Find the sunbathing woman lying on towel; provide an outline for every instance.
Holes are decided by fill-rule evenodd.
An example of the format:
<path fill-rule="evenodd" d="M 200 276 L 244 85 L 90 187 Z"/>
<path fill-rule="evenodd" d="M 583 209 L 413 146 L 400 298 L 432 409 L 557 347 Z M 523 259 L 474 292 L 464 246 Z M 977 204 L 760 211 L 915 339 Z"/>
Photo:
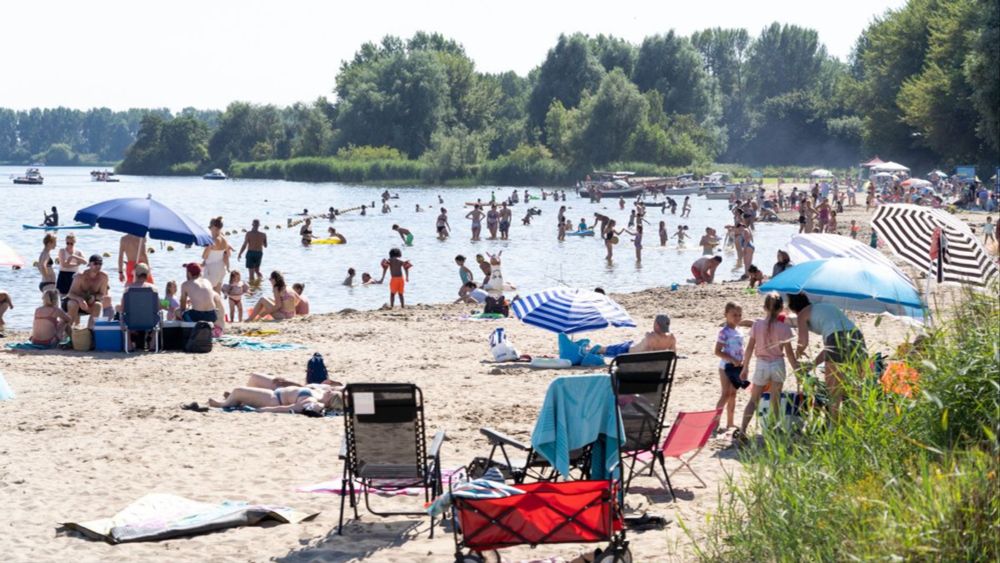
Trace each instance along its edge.
<path fill-rule="evenodd" d="M 256 408 L 259 412 L 294 413 L 301 413 L 321 416 L 325 410 L 334 410 L 340 408 L 342 399 L 341 394 L 342 384 L 328 380 L 331 384 L 313 384 L 302 386 L 296 384 L 282 385 L 290 381 L 259 374 L 251 374 L 247 386 L 236 388 L 225 396 L 223 401 L 209 400 L 209 406 L 217 408 L 233 407 L 242 405 Z"/>

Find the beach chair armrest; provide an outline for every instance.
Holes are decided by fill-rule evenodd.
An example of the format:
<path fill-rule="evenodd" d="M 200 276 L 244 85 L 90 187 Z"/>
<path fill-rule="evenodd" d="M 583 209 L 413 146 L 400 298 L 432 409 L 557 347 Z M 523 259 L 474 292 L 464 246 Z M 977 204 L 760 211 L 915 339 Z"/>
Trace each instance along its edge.
<path fill-rule="evenodd" d="M 435 435 L 432 441 L 428 456 L 433 459 L 437 459 L 440 454 L 440 450 L 446 437 L 446 432 L 443 430 L 439 430 Z"/>
<path fill-rule="evenodd" d="M 523 451 L 527 451 L 530 450 L 530 446 L 507 435 L 490 428 L 481 428 L 480 433 L 487 437 L 490 443 L 494 445 L 508 445 Z"/>

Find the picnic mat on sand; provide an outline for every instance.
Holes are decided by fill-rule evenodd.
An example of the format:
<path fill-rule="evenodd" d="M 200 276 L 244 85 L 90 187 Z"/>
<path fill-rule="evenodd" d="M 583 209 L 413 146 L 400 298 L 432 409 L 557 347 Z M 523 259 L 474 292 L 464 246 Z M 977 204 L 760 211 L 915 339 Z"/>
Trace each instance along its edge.
<path fill-rule="evenodd" d="M 265 342 L 257 339 L 234 336 L 222 336 L 215 341 L 222 346 L 232 348 L 261 351 L 279 351 L 301 349 L 305 347 L 303 345 L 291 343 L 277 343 Z"/>
<path fill-rule="evenodd" d="M 288 507 L 269 505 L 255 505 L 240 501 L 225 501 L 219 504 L 205 503 L 169 494 L 154 493 L 142 497 L 111 517 L 81 523 L 69 522 L 62 524 L 68 529 L 78 531 L 90 538 L 103 540 L 113 544 L 136 541 L 154 541 L 181 536 L 190 536 L 233 527 L 255 525 L 266 520 L 272 520 L 282 523 L 297 523 L 314 518 L 318 513 L 307 514 L 298 512 Z"/>

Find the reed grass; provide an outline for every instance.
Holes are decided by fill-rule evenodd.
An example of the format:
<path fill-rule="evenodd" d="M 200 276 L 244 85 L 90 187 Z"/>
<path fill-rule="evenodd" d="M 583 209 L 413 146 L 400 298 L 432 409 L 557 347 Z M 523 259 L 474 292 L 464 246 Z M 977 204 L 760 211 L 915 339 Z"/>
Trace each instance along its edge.
<path fill-rule="evenodd" d="M 845 378 L 845 399 L 837 421 L 829 422 L 821 409 L 812 410 L 801 433 L 768 432 L 760 444 L 741 450 L 744 472 L 728 480 L 706 537 L 696 540 L 697 556 L 707 561 L 826 561 L 879 560 L 993 561 L 1000 559 L 1000 493 L 997 482 L 1000 423 L 1000 298 L 995 287 L 987 293 L 966 292 L 957 302 L 950 318 L 931 331 L 925 340 L 906 353 L 904 361 L 920 375 L 910 397 L 887 391 L 865 367 L 855 368 Z"/>

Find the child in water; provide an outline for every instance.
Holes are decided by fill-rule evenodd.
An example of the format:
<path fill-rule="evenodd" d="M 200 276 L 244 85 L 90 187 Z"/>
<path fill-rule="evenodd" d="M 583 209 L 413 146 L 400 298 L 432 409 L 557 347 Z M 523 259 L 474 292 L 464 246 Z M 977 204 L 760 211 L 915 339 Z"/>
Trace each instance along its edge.
<path fill-rule="evenodd" d="M 660 221 L 659 226 L 659 233 L 660 243 L 661 247 L 665 247 L 667 245 L 667 241 L 669 237 L 665 221 Z"/>
<path fill-rule="evenodd" d="M 354 285 L 354 280 L 356 273 L 355 268 L 349 268 L 347 277 L 345 279 L 341 284 L 349 287 Z"/>
<path fill-rule="evenodd" d="M 678 247 L 686 246 L 684 241 L 688 236 L 686 231 L 688 227 L 684 226 L 678 226 L 677 232 L 675 234 L 673 238 L 676 238 L 678 241 Z"/>
<path fill-rule="evenodd" d="M 361 275 L 362 285 L 366 286 L 369 285 L 381 284 L 383 282 L 380 280 L 374 280 L 372 276 L 366 272 Z"/>
<path fill-rule="evenodd" d="M 588 230 L 588 226 L 587 222 L 585 218 L 581 218 L 579 224 L 578 222 L 577 231 L 580 232 Z"/>
<path fill-rule="evenodd" d="M 401 308 L 405 308 L 404 296 L 405 284 L 408 280 L 408 272 L 412 265 L 407 261 L 402 260 L 402 251 L 398 248 L 392 248 L 389 253 L 389 258 L 382 261 L 382 276 L 379 283 L 383 283 L 387 270 L 390 274 L 390 309 L 394 306 L 395 298 L 398 294 Z"/>
<path fill-rule="evenodd" d="M 397 224 L 392 225 L 393 230 L 397 232 L 406 246 L 412 246 L 413 242 L 413 234 L 408 229 L 401 227 Z"/>
<path fill-rule="evenodd" d="M 227 298 L 229 305 L 229 317 L 231 322 L 236 322 L 237 317 L 235 313 L 238 311 L 238 322 L 243 322 L 243 307 L 242 300 L 243 296 L 249 289 L 248 285 L 241 280 L 241 274 L 237 269 L 230 272 L 229 283 L 222 285 L 222 292 Z"/>

